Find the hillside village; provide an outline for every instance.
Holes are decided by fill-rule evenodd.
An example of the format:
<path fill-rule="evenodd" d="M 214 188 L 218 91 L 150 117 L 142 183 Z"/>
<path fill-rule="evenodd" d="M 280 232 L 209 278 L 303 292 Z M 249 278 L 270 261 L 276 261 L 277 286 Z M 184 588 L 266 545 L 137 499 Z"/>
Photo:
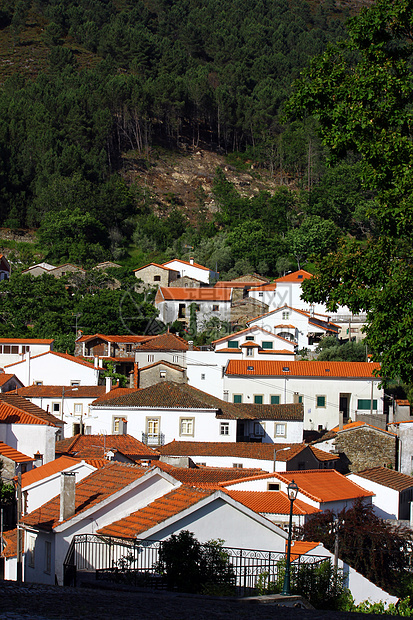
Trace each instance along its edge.
<path fill-rule="evenodd" d="M 271 282 L 253 273 L 230 281 L 220 281 L 218 274 L 191 260 L 148 265 L 135 270 L 137 288 L 156 289 L 154 304 L 164 325 L 181 325 L 180 332 L 166 330 L 158 335 L 85 334 L 78 330 L 74 355 L 54 351 L 53 340 L 0 338 L 0 452 L 2 481 L 16 488 L 18 528 L 9 513 L 2 537 L 0 566 L 4 579 L 69 586 L 74 576 L 112 568 L 127 555 L 132 539 L 149 548 L 173 534 L 188 529 L 203 541 L 222 538 L 226 547 L 283 554 L 287 543 L 290 506 L 287 487 L 293 480 L 299 487 L 292 514 L 293 527 L 303 527 L 314 515 L 331 510 L 337 514 L 362 499 L 380 518 L 406 524 L 411 522 L 413 434 L 409 402 L 388 399 L 381 384 L 379 363 L 317 361 L 317 344 L 325 337 L 361 339 L 364 318 L 341 306 L 333 316 L 322 304 L 310 305 L 301 299 L 301 283 L 312 275 L 301 269 Z M 345 580 L 356 603 L 367 598 L 392 602 L 398 600 L 348 566 Z M 230 332 L 207 345 L 196 347 L 189 332 L 194 314 L 199 328 L 214 317 L 231 326 Z M 293 540 L 293 556 L 308 561 L 334 557 L 320 542 L 309 543 Z M 52 269 L 57 275 L 77 267 L 40 264 L 30 269 L 33 276 Z M 127 377 L 127 387 L 106 374 L 104 363 L 110 361 L 115 371 Z M 7 270 L 7 260 L 3 258 L 4 278 L 13 277 Z M 99 560 L 93 552 L 100 545 Z"/>

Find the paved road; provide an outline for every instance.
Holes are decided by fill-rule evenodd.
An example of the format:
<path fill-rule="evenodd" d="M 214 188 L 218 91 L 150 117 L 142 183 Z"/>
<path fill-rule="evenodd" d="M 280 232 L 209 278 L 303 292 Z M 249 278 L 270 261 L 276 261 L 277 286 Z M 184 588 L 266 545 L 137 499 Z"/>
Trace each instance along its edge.
<path fill-rule="evenodd" d="M 228 600 L 211 597 L 205 597 L 145 590 L 137 592 L 104 590 L 91 588 L 66 588 L 62 587 L 24 584 L 0 581 L 0 620 L 151 620 L 229 620 L 233 618 L 237 620 L 320 620 L 366 620 L 366 614 L 357 614 L 289 608 L 242 600 Z M 368 618 L 387 618 L 388 616 L 369 615 Z"/>

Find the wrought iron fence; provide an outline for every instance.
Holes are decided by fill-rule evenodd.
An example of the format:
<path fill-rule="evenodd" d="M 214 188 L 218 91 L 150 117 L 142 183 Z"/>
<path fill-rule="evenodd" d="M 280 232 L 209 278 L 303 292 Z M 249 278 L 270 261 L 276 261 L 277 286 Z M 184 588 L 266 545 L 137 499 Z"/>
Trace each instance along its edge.
<path fill-rule="evenodd" d="M 75 585 L 77 572 L 94 572 L 98 580 L 108 580 L 122 583 L 163 588 L 166 584 L 156 570 L 156 564 L 159 558 L 159 550 L 162 542 L 157 541 L 133 539 L 120 539 L 89 534 L 74 536 L 64 562 L 64 585 Z M 278 581 L 280 570 L 284 571 L 285 561 L 285 553 L 281 552 L 222 547 L 232 568 L 238 593 L 243 594 L 256 590 L 258 581 L 264 574 L 266 582 Z M 296 571 L 304 564 L 316 566 L 327 559 L 324 557 L 306 555 L 298 555 L 293 561 L 293 566 Z"/>

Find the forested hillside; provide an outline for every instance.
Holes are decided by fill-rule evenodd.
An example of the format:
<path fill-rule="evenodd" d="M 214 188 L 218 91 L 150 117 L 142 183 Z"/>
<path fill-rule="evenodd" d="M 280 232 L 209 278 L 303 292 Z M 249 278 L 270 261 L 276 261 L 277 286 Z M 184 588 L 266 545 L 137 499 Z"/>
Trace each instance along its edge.
<path fill-rule="evenodd" d="M 227 276 L 253 270 L 272 276 L 335 248 L 340 232 L 368 236 L 373 224 L 364 213 L 370 197 L 360 193 L 357 159 L 350 159 L 328 172 L 313 119 L 284 119 L 283 106 L 301 69 L 330 42 L 346 37 L 345 21 L 359 4 L 325 2 L 232 0 L 228 2 L 185 0 L 112 1 L 108 0 L 2 0 L 0 14 L 0 226 L 39 229 L 37 248 L 25 255 L 26 263 L 41 257 L 51 261 L 70 261 L 86 265 L 109 257 L 136 267 L 146 261 L 184 254 L 188 245 L 199 261 L 216 267 Z M 160 160 L 186 158 L 199 150 L 218 154 L 222 163 L 208 183 L 203 179 L 191 183 L 192 212 L 188 213 L 185 196 L 169 190 L 164 177 L 148 187 L 148 177 Z M 249 174 L 250 192 L 229 182 L 224 169 Z"/>

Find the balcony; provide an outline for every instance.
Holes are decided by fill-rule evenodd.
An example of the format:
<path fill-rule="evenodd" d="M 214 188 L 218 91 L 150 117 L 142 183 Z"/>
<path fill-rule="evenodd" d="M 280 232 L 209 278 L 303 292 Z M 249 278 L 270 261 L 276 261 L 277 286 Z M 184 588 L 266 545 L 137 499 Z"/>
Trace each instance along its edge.
<path fill-rule="evenodd" d="M 162 433 L 155 434 L 147 433 L 143 433 L 142 431 L 142 443 L 143 443 L 148 446 L 160 446 L 164 445 L 165 441 L 165 435 Z"/>

